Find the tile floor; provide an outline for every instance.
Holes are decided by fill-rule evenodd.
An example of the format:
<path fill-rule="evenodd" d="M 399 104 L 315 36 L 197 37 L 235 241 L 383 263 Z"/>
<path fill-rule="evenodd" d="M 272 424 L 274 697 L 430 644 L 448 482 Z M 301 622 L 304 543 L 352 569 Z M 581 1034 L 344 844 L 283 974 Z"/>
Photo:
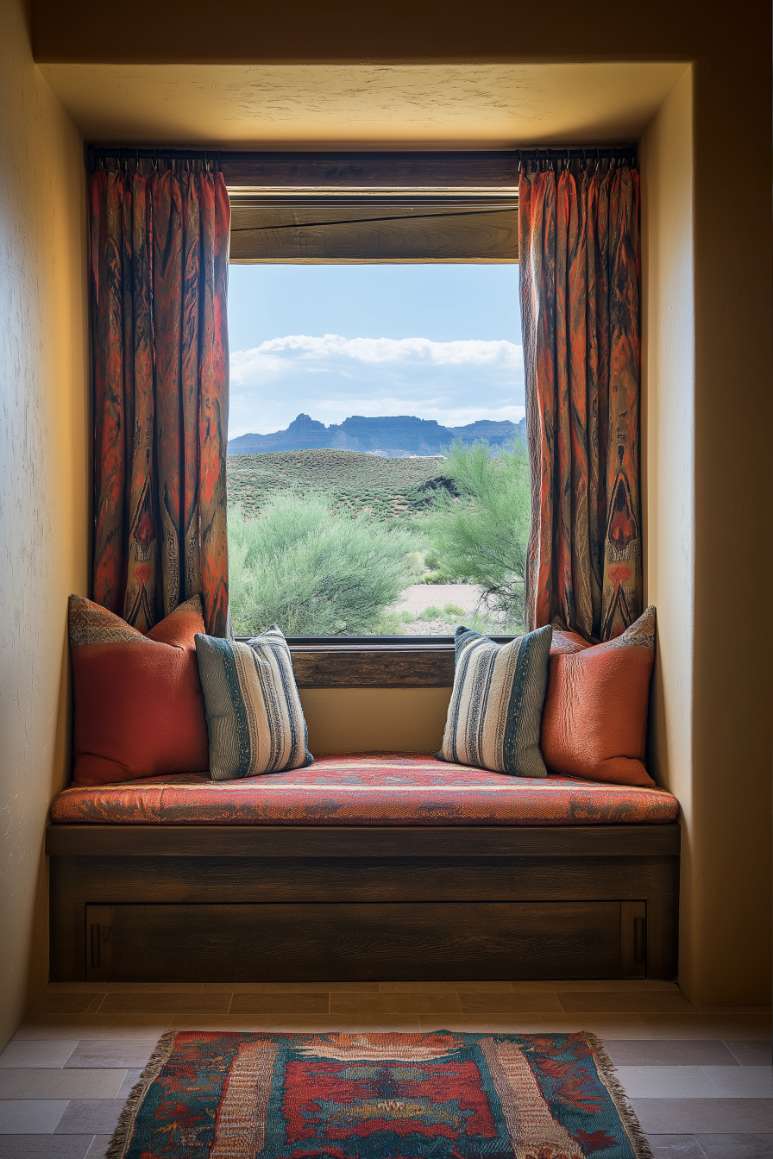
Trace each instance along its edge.
<path fill-rule="evenodd" d="M 118 985 L 52 985 L 41 995 L 22 1027 L 0 1055 L 0 1159 L 102 1159 L 123 1103 L 161 1033 L 169 1027 L 295 1030 L 326 1028 L 410 1029 L 451 1027 L 519 1032 L 589 1030 L 601 1036 L 652 1144 L 655 1159 L 773 1159 L 773 1083 L 768 1012 L 761 1009 L 694 1009 L 672 984 L 660 982 L 518 983 L 404 983 Z"/>

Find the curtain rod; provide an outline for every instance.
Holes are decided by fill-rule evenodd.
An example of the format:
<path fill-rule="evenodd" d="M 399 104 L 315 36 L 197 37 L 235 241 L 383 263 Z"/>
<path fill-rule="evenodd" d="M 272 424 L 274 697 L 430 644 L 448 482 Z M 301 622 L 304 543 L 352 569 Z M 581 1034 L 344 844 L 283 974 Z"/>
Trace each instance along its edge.
<path fill-rule="evenodd" d="M 492 150 L 488 149 L 442 150 L 438 149 L 394 150 L 275 151 L 265 150 L 183 148 L 158 146 L 139 147 L 96 145 L 86 145 L 86 167 L 93 169 L 106 160 L 193 160 L 214 163 L 263 160 L 278 164 L 289 164 L 312 159 L 317 163 L 344 161 L 355 164 L 377 159 L 381 161 L 391 158 L 398 158 L 404 163 L 423 158 L 440 159 L 448 158 L 460 162 L 465 158 L 471 159 L 512 160 L 514 165 L 560 157 L 575 159 L 626 159 L 637 162 L 637 146 L 634 141 L 613 145 L 555 145 Z"/>

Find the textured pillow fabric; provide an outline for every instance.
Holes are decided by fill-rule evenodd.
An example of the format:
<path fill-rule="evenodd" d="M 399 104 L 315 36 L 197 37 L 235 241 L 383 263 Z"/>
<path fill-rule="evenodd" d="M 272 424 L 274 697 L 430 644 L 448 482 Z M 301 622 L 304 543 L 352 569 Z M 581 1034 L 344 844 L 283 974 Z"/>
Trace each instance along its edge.
<path fill-rule="evenodd" d="M 547 680 L 552 628 L 548 625 L 501 645 L 469 629 L 457 628 L 454 684 L 440 754 L 441 759 L 521 776 L 545 777 L 546 769 L 540 749 L 540 727 Z"/>
<path fill-rule="evenodd" d="M 549 681 L 542 726 L 542 751 L 548 768 L 556 773 L 630 785 L 650 786 L 654 784 L 644 765 L 650 681 L 655 655 L 655 609 L 650 607 L 619 637 L 599 645 L 591 645 L 576 633 L 555 631 L 551 651 Z"/>
<path fill-rule="evenodd" d="M 297 768 L 310 764 L 313 759 L 307 748 L 307 730 L 292 665 L 290 650 L 281 631 L 275 627 L 246 642 L 240 642 L 199 635 L 195 637 L 200 676 L 206 707 L 210 753 L 210 773 L 214 780 L 226 780 Z"/>
<path fill-rule="evenodd" d="M 69 627 L 75 703 L 73 780 L 84 785 L 104 784 L 157 774 L 203 772 L 208 768 L 207 730 L 195 656 L 195 634 L 204 630 L 201 602 L 197 596 L 183 603 L 145 635 L 102 606 L 80 596 L 69 597 Z"/>

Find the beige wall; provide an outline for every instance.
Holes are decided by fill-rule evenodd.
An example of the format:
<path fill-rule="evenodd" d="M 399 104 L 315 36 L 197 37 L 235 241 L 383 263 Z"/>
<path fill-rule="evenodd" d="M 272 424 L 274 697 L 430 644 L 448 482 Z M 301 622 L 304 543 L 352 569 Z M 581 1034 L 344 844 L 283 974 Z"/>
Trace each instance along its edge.
<path fill-rule="evenodd" d="M 769 61 L 754 70 L 726 60 L 718 76 L 703 62 L 684 72 L 642 140 L 644 395 L 647 595 L 658 608 L 658 660 L 654 689 L 652 755 L 659 776 L 679 797 L 684 814 L 680 917 L 680 981 L 697 1003 L 766 1002 L 770 997 L 771 865 L 771 727 L 770 622 L 760 598 L 772 565 L 766 512 L 771 502 L 771 265 L 769 133 Z M 734 89 L 728 110 L 727 85 Z"/>
<path fill-rule="evenodd" d="M 693 788 L 696 903 L 694 946 L 696 998 L 704 1002 L 769 1001 L 771 990 L 771 793 L 773 737 L 772 619 L 768 605 L 773 558 L 770 524 L 773 499 L 773 380 L 773 304 L 771 300 L 771 35 L 769 6 L 764 7 L 765 20 L 746 20 L 758 13 L 756 4 L 743 8 L 743 24 L 733 25 L 731 42 L 696 68 L 694 132 L 695 198 L 695 552 L 693 624 Z"/>
<path fill-rule="evenodd" d="M 305 689 L 302 698 L 308 725 L 310 750 L 317 756 L 339 753 L 371 751 L 432 752 L 440 748 L 450 692 L 449 688 L 383 689 Z"/>
<path fill-rule="evenodd" d="M 45 971 L 45 894 L 42 847 L 45 816 L 52 794 L 64 778 L 67 731 L 65 612 L 67 593 L 85 586 L 88 536 L 84 225 L 84 201 L 81 142 L 31 61 L 22 5 L 15 0 L 2 0 L 2 35 L 0 39 L 0 547 L 0 882 L 0 1042 L 13 1030 L 23 1005 L 29 977 Z"/>
<path fill-rule="evenodd" d="M 644 137 L 645 279 L 648 595 L 659 607 L 659 659 L 652 745 L 661 776 L 679 796 L 684 810 L 680 975 L 689 994 L 700 1003 L 756 1002 L 770 999 L 770 911 L 771 723 L 770 620 L 760 599 L 771 569 L 770 537 L 766 530 L 771 500 L 771 379 L 769 58 L 754 69 L 725 58 L 714 70 L 701 63 L 677 85 Z"/>
<path fill-rule="evenodd" d="M 689 991 L 695 990 L 697 931 L 695 917 L 698 863 L 694 861 L 693 740 L 693 635 L 694 571 L 695 353 L 692 69 L 688 67 L 643 137 L 640 155 L 642 174 L 642 267 L 644 485 L 646 599 L 658 608 L 658 654 L 653 689 L 651 760 L 659 780 L 680 798 L 683 816 L 683 849 L 680 918 L 680 974 Z"/>
<path fill-rule="evenodd" d="M 165 0 L 163 20 L 158 19 L 158 0 L 135 0 L 129 22 L 120 7 L 97 0 L 33 0 L 35 52 L 39 60 L 114 63 L 131 62 L 270 63 L 543 61 L 550 62 L 685 60 L 706 53 L 727 57 L 732 69 L 746 56 L 750 64 L 770 56 L 770 10 L 766 0 L 745 0 L 740 21 L 739 10 L 713 11 L 709 20 L 704 0 L 650 0 L 645 20 L 638 5 L 621 5 L 618 0 L 590 0 L 585 5 L 566 0 L 528 6 L 507 0 L 482 0 L 472 12 L 467 0 L 389 0 L 388 4 L 363 4 L 358 0 L 339 0 L 334 4 L 320 4 L 318 0 L 291 0 L 281 5 L 256 4 L 253 0 L 222 0 L 214 19 L 211 0 Z"/>

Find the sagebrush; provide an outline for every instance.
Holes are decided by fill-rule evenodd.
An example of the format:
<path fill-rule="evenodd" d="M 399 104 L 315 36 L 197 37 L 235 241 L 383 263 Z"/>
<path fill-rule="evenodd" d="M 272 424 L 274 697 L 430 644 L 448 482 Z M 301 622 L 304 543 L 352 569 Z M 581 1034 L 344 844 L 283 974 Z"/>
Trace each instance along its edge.
<path fill-rule="evenodd" d="M 504 630 L 518 630 L 523 623 L 524 605 L 524 582 L 530 522 L 530 495 L 528 458 L 520 447 L 494 457 L 483 443 L 468 447 L 454 448 L 444 466 L 445 473 L 453 482 L 456 495 L 439 492 L 434 508 L 422 522 L 431 549 L 429 557 L 437 572 L 446 582 L 475 583 L 483 589 L 481 611 L 493 614 Z"/>
<path fill-rule="evenodd" d="M 411 533 L 368 517 L 334 509 L 331 499 L 320 492 L 301 496 L 293 492 L 274 493 L 256 516 L 250 518 L 236 505 L 229 509 L 229 548 L 230 604 L 234 630 L 239 635 L 253 635 L 276 623 L 288 636 L 380 634 L 386 610 L 416 577 L 418 558 Z"/>

